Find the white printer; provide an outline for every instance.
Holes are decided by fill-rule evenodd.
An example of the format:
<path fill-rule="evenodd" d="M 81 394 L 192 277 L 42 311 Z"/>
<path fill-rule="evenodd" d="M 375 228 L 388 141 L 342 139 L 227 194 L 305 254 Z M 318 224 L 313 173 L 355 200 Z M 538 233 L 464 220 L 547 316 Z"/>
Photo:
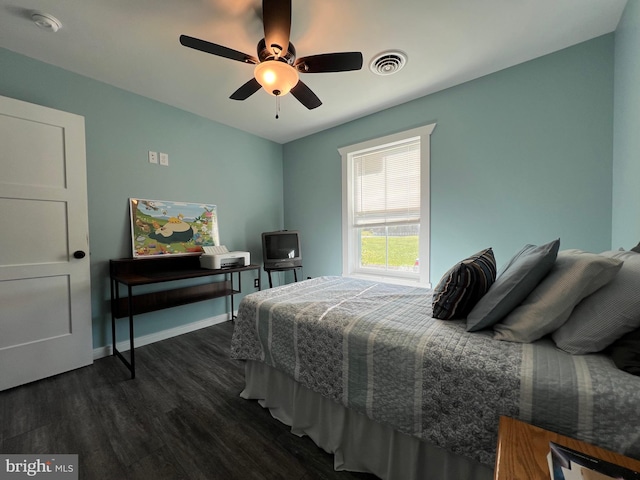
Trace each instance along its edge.
<path fill-rule="evenodd" d="M 229 252 L 226 246 L 203 246 L 204 252 L 200 257 L 200 267 L 208 269 L 222 269 L 226 268 L 246 266 L 250 264 L 250 252 L 236 251 Z"/>

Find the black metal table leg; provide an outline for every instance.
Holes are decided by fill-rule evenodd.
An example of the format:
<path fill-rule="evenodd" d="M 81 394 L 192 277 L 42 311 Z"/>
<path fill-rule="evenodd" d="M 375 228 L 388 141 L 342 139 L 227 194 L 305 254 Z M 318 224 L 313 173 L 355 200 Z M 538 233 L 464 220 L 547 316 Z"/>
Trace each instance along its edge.
<path fill-rule="evenodd" d="M 117 348 L 116 329 L 115 317 L 114 313 L 115 303 L 118 303 L 120 298 L 119 293 L 120 288 L 117 281 L 112 281 L 112 355 L 118 357 L 131 372 L 131 378 L 135 379 L 135 364 L 134 341 L 132 293 L 132 288 L 128 285 L 128 296 L 127 301 L 129 317 L 130 347 L 130 360 L 127 360 Z"/>
<path fill-rule="evenodd" d="M 236 317 L 234 311 L 235 313 L 234 306 L 234 288 L 233 273 L 230 273 L 231 289 L 232 292 L 230 296 L 231 306 L 231 318 L 233 321 Z M 240 276 L 239 278 L 239 283 L 240 281 Z M 240 275 L 239 271 L 238 274 Z"/>
<path fill-rule="evenodd" d="M 135 357 L 134 336 L 133 313 L 132 286 L 128 286 L 128 298 L 129 320 L 130 348 L 130 364 L 131 378 L 134 379 L 135 377 Z"/>
<path fill-rule="evenodd" d="M 116 357 L 116 332 L 115 317 L 114 313 L 115 305 L 119 298 L 118 291 L 118 286 L 116 280 L 111 279 L 110 283 L 111 297 L 111 315 L 112 337 L 112 355 Z"/>

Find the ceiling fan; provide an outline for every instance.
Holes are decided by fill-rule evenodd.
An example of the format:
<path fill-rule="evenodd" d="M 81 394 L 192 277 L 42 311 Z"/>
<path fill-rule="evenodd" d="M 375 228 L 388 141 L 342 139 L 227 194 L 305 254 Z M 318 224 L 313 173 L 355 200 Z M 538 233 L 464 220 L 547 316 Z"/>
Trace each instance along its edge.
<path fill-rule="evenodd" d="M 185 35 L 180 35 L 180 43 L 188 47 L 225 58 L 255 65 L 254 77 L 235 91 L 229 98 L 236 100 L 245 100 L 263 87 L 269 94 L 279 97 L 290 93 L 308 109 L 318 108 L 322 103 L 312 90 L 299 79 L 299 73 L 313 73 L 342 72 L 362 69 L 363 59 L 361 52 L 347 52 L 312 55 L 296 59 L 295 47 L 290 41 L 291 17 L 291 0 L 263 0 L 262 4 L 263 16 L 264 38 L 258 42 L 257 49 L 258 58 L 223 46 Z"/>

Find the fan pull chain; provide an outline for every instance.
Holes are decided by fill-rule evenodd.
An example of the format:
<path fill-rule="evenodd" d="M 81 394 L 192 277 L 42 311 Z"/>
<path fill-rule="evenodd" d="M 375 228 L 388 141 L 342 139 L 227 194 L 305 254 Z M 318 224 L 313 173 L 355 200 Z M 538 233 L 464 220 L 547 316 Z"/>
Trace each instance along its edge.
<path fill-rule="evenodd" d="M 276 113 L 275 118 L 278 119 L 279 119 L 280 105 L 280 96 L 278 95 L 276 95 Z"/>

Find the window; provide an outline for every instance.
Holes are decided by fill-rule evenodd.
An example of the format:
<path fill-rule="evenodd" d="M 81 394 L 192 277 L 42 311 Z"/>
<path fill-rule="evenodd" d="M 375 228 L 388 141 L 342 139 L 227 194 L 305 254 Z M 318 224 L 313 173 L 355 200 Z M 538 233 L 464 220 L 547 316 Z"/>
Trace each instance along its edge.
<path fill-rule="evenodd" d="M 339 149 L 342 158 L 343 178 L 343 276 L 361 276 L 410 283 L 429 285 L 429 164 L 430 136 L 436 124 L 426 126 Z"/>

